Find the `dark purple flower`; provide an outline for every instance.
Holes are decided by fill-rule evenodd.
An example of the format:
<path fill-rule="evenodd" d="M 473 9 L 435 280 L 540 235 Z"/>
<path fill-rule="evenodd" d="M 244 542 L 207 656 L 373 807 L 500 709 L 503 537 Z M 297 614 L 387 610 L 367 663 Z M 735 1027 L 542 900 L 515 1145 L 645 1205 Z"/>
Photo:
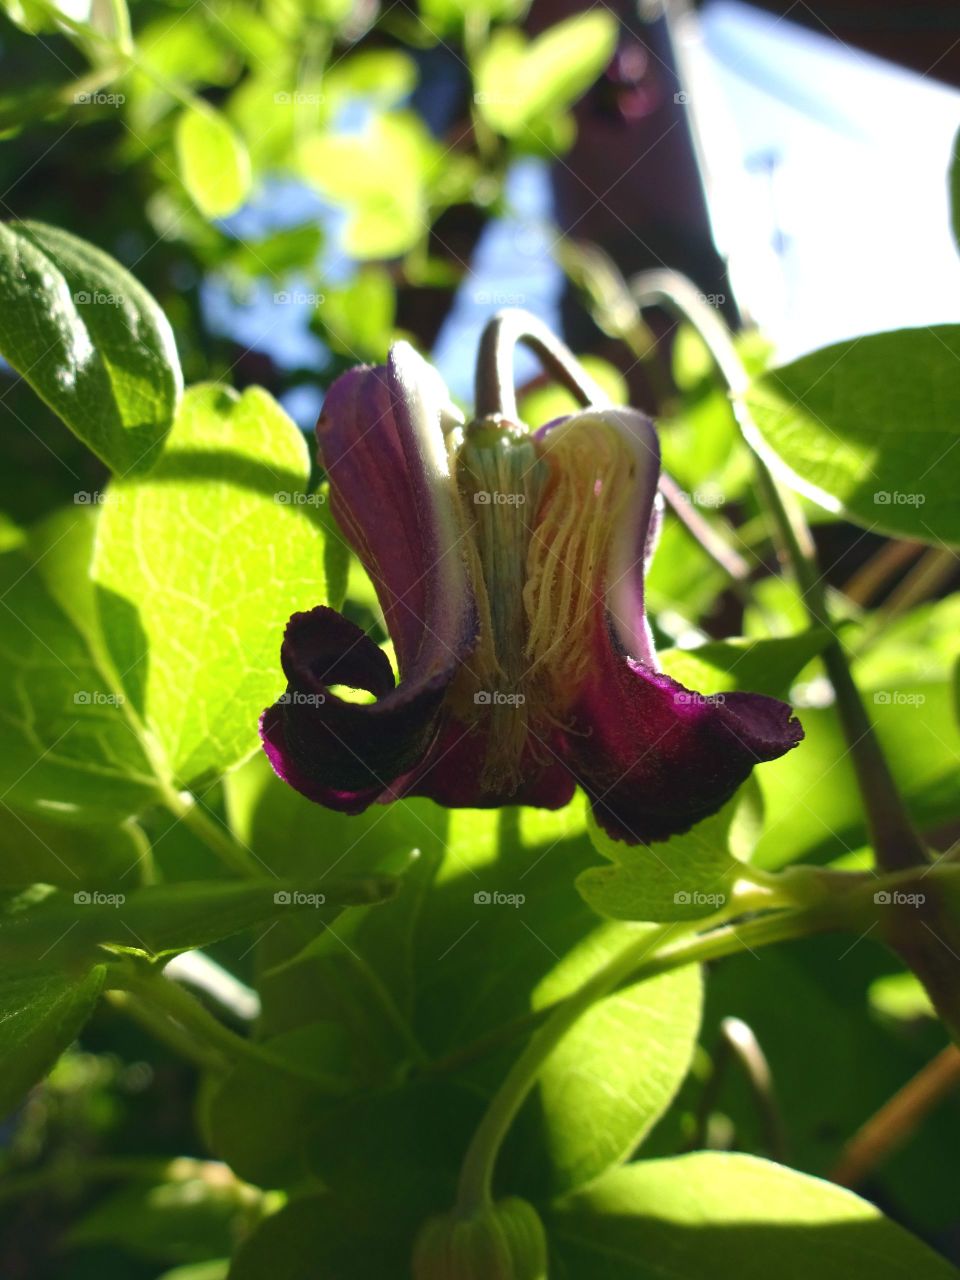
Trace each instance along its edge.
<path fill-rule="evenodd" d="M 318 427 L 320 454 L 329 477 L 332 508 L 347 540 L 373 580 L 395 648 L 399 683 L 384 652 L 353 623 L 326 606 L 291 617 L 280 654 L 288 690 L 261 718 L 265 748 L 278 775 L 312 800 L 349 813 L 406 795 L 425 795 L 447 806 L 566 805 L 579 783 L 591 798 L 598 823 L 613 836 L 633 843 L 667 839 L 719 809 L 759 762 L 780 757 L 803 737 L 788 705 L 747 692 L 704 699 L 659 671 L 643 603 L 644 567 L 655 542 L 660 447 L 651 421 L 632 408 L 587 409 L 532 433 L 502 419 L 483 419 L 465 427 L 437 373 L 405 343 L 396 344 L 384 367 L 353 369 L 330 387 Z M 367 703 L 343 698 L 333 689 L 344 686 L 373 695 Z"/>

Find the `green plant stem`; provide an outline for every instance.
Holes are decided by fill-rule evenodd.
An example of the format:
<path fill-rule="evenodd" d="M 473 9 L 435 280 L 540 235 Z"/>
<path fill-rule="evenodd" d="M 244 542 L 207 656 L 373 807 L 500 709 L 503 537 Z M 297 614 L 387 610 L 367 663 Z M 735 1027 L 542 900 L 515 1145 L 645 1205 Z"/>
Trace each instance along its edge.
<path fill-rule="evenodd" d="M 203 1070 L 224 1071 L 229 1065 L 229 1060 L 220 1052 L 171 1019 L 163 1012 L 155 1008 L 130 991 L 114 989 L 106 992 L 108 1002 L 134 1019 L 150 1034 L 165 1044 L 178 1055 Z"/>
<path fill-rule="evenodd" d="M 250 1046 L 244 1039 L 218 1021 L 201 1002 L 183 987 L 167 978 L 157 969 L 132 965 L 119 970 L 119 984 L 154 1014 L 164 1015 L 189 1034 L 194 1041 L 203 1047 L 206 1054 L 218 1057 L 228 1065 L 241 1056 L 247 1056 Z"/>
<path fill-rule="evenodd" d="M 482 333 L 476 365 L 475 404 L 477 418 L 507 419 L 512 422 L 520 422 L 513 379 L 513 354 L 517 344 L 525 345 L 539 358 L 545 369 L 583 405 L 608 406 L 609 397 L 584 369 L 571 350 L 534 316 L 520 309 L 508 309 L 493 316 Z M 751 572 L 749 564 L 730 548 L 703 517 L 690 506 L 673 480 L 663 472 L 659 481 L 659 490 L 687 530 L 731 580 L 739 594 L 743 594 L 745 583 Z"/>
<path fill-rule="evenodd" d="M 657 945 L 676 935 L 682 927 L 676 923 L 661 926 L 635 940 L 597 972 L 576 993 L 530 1015 L 537 1028 L 492 1099 L 473 1136 L 463 1162 L 458 1190 L 457 1210 L 466 1217 L 491 1201 L 494 1169 L 499 1150 L 512 1123 L 537 1080 L 550 1053 L 576 1021 L 596 1003 L 625 985 L 631 985 L 692 964 L 701 963 L 776 943 L 823 932 L 860 918 L 859 911 L 844 912 L 836 899 L 798 910 L 780 911 L 745 922 L 721 926 L 707 934 L 681 938 L 673 945 L 657 950 Z M 849 901 L 859 907 L 858 895 L 850 894 Z"/>
<path fill-rule="evenodd" d="M 478 418 L 505 418 L 514 422 L 519 420 L 513 373 L 513 357 L 516 345 L 524 345 L 536 355 L 546 370 L 582 404 L 607 405 L 608 397 L 583 368 L 569 348 L 538 319 L 525 311 L 513 308 L 496 313 L 483 329 L 478 350 L 475 379 L 475 411 Z"/>
<path fill-rule="evenodd" d="M 777 534 L 783 555 L 795 577 L 811 623 L 828 628 L 833 638 L 821 655 L 834 690 L 840 723 L 854 766 L 877 864 L 882 871 L 893 872 L 925 863 L 927 853 L 912 824 L 855 683 L 832 622 L 810 532 L 795 500 L 780 488 L 763 459 L 764 443 L 744 401 L 751 382 L 724 321 L 704 302 L 690 281 L 672 271 L 654 271 L 641 274 L 631 282 L 631 291 L 639 307 L 666 304 L 694 325 L 709 349 L 730 394 L 737 421 L 756 462 L 759 490 Z"/>
<path fill-rule="evenodd" d="M 252 877 L 262 874 L 262 870 L 258 865 L 252 854 L 238 843 L 227 829 L 208 816 L 201 804 L 191 793 L 177 792 L 171 789 L 164 797 L 166 806 L 174 816 L 192 831 L 223 862 L 224 866 L 236 874 L 245 877 Z"/>
<path fill-rule="evenodd" d="M 232 1031 L 217 1020 L 200 1001 L 184 988 L 168 979 L 157 968 L 130 961 L 113 966 L 111 977 L 113 986 L 136 997 L 141 1010 L 148 1009 L 154 1029 L 166 1028 L 163 1033 L 172 1044 L 177 1029 L 187 1033 L 190 1040 L 178 1039 L 186 1052 L 192 1043 L 194 1060 L 203 1065 L 220 1065 L 231 1066 L 239 1060 L 250 1059 L 288 1076 L 306 1082 L 322 1092 L 335 1096 L 344 1094 L 348 1089 L 347 1081 L 284 1058 Z M 159 1023 L 155 1020 L 158 1015 L 165 1015 L 167 1021 Z M 175 1028 L 170 1034 L 169 1025 Z"/>
<path fill-rule="evenodd" d="M 469 1216 L 489 1204 L 492 1198 L 492 1183 L 495 1161 L 504 1138 L 524 1101 L 533 1087 L 546 1058 L 568 1030 L 592 1005 L 615 989 L 631 970 L 636 969 L 657 942 L 675 932 L 676 925 L 656 928 L 653 935 L 645 933 L 590 978 L 577 993 L 557 1005 L 547 1020 L 535 1033 L 505 1078 L 478 1126 L 463 1163 L 458 1190 L 457 1209 L 464 1216 Z"/>

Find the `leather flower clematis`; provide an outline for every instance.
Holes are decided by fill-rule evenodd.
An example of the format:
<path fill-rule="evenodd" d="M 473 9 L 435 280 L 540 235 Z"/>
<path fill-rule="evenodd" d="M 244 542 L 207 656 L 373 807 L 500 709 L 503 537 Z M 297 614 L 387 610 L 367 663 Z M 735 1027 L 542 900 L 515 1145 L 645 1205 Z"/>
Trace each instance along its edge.
<path fill-rule="evenodd" d="M 375 586 L 396 655 L 398 679 L 385 652 L 354 623 L 325 605 L 291 617 L 280 652 L 288 690 L 262 717 L 261 731 L 268 756 L 280 777 L 315 802 L 350 813 L 406 795 L 428 796 L 446 806 L 565 805 L 579 784 L 590 797 L 597 821 L 612 837 L 635 843 L 668 839 L 720 808 L 759 762 L 777 758 L 799 742 L 803 732 L 786 704 L 766 696 L 740 692 L 702 697 L 660 671 L 644 609 L 644 568 L 656 540 L 660 446 L 651 421 L 631 408 L 591 407 L 530 433 L 510 414 L 487 414 L 465 426 L 437 373 L 403 342 L 394 345 L 385 366 L 356 368 L 337 379 L 327 394 L 317 431 L 334 516 Z M 366 702 L 339 695 L 343 686 L 372 695 Z"/>

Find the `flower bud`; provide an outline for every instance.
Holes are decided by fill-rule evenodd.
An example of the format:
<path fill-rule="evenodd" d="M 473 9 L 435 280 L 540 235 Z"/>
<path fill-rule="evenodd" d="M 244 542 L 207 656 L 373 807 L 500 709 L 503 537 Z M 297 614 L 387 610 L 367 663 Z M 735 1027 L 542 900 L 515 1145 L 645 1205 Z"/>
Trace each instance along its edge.
<path fill-rule="evenodd" d="M 468 1217 L 463 1217 L 455 1210 L 430 1218 L 420 1231 L 414 1251 L 413 1273 L 415 1280 L 547 1280 L 547 1244 L 543 1226 L 533 1206 L 520 1198 L 510 1197 L 487 1207 Z"/>

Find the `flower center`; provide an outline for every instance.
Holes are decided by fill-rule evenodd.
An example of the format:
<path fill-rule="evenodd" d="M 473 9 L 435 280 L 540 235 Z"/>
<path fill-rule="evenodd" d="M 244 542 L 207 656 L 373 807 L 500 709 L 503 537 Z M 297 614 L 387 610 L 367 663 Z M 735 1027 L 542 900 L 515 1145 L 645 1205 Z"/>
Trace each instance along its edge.
<path fill-rule="evenodd" d="M 564 720 L 587 667 L 595 625 L 602 616 L 607 565 L 616 522 L 628 500 L 634 480 L 634 459 L 619 433 L 598 420 L 557 426 L 541 441 L 512 424 L 483 420 L 468 427 L 454 460 L 470 575 L 479 613 L 479 639 L 450 691 L 451 708 L 460 720 L 488 733 L 482 782 L 485 788 L 509 796 L 520 784 L 526 749 L 537 759 L 547 754 L 537 743 Z"/>

